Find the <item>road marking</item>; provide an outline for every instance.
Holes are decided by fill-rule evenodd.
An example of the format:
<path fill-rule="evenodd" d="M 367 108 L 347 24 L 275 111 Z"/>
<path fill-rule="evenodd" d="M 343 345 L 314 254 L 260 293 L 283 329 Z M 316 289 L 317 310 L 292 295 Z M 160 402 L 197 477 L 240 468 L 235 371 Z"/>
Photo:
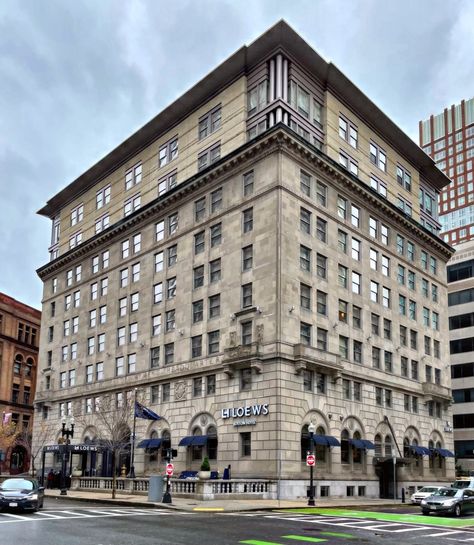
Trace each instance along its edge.
<path fill-rule="evenodd" d="M 280 536 L 283 538 L 312 543 L 326 542 L 327 540 L 328 539 L 309 537 L 310 536 L 290 535 L 289 535 Z"/>
<path fill-rule="evenodd" d="M 466 533 L 461 530 L 457 531 L 451 531 L 436 533 L 428 534 L 425 536 L 423 537 L 431 537 L 446 536 L 459 533 Z"/>
<path fill-rule="evenodd" d="M 412 526 L 408 528 L 404 528 L 396 530 L 391 530 L 391 532 L 395 533 L 399 533 L 412 531 L 431 530 L 433 529 L 433 527 L 423 526 L 420 527 Z"/>
<path fill-rule="evenodd" d="M 240 541 L 240 543 L 248 545 L 283 545 L 280 543 L 266 541 L 256 540 L 246 540 L 244 541 Z"/>
<path fill-rule="evenodd" d="M 202 507 L 204 508 L 195 507 L 197 508 L 193 508 L 193 511 L 200 512 L 220 512 L 225 510 L 225 509 L 221 507 L 217 507 L 213 508 L 212 507 L 206 508 Z"/>
<path fill-rule="evenodd" d="M 2 513 L 2 517 L 3 516 L 11 517 L 17 520 L 29 520 L 29 517 L 18 515 L 13 514 L 9 513 Z"/>
<path fill-rule="evenodd" d="M 47 512 L 37 512 L 36 514 L 37 516 L 41 516 L 53 518 L 63 518 L 62 516 Z"/>
<path fill-rule="evenodd" d="M 333 537 L 337 537 L 350 538 L 355 538 L 355 536 L 351 534 L 347 533 L 329 532 L 321 532 L 320 531 L 321 535 L 325 535 Z"/>

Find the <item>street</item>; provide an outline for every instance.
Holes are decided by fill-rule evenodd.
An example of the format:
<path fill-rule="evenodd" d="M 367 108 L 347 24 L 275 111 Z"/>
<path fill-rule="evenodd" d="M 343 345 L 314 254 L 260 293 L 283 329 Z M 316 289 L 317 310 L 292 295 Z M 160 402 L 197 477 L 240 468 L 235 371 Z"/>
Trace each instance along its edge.
<path fill-rule="evenodd" d="M 465 517 L 457 519 L 450 517 L 421 517 L 416 507 L 363 511 L 344 509 L 323 509 L 280 511 L 203 513 L 178 511 L 161 508 L 137 508 L 49 498 L 45 500 L 45 508 L 37 513 L 5 512 L 0 513 L 0 545 L 204 545 L 289 545 L 297 543 L 326 543 L 330 545 L 342 545 L 349 542 L 369 545 L 378 543 L 395 544 L 415 543 L 419 545 L 435 544 L 474 543 L 474 519 Z"/>

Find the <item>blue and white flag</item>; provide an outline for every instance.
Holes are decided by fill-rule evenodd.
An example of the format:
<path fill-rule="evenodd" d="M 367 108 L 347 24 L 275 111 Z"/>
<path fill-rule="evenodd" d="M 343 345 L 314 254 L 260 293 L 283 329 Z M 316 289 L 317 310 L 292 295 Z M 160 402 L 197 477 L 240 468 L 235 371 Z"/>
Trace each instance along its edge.
<path fill-rule="evenodd" d="M 135 417 L 138 418 L 146 419 L 151 420 L 159 420 L 162 418 L 150 409 L 144 406 L 137 401 L 135 403 Z"/>

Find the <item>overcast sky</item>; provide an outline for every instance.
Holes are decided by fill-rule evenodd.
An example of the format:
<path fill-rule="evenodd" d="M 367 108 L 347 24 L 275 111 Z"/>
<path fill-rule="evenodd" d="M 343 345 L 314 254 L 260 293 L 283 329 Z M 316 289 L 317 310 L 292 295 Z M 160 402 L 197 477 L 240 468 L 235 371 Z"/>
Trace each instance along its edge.
<path fill-rule="evenodd" d="M 0 8 L 0 291 L 37 308 L 41 307 L 42 286 L 34 270 L 47 262 L 50 237 L 50 220 L 35 214 L 49 199 L 240 47 L 251 42 L 282 17 L 327 60 L 331 60 L 409 135 L 416 140 L 419 120 L 474 94 L 474 0 L 415 0 L 345 0 L 272 1 L 150 0 L 61 0 L 1 0 Z"/>

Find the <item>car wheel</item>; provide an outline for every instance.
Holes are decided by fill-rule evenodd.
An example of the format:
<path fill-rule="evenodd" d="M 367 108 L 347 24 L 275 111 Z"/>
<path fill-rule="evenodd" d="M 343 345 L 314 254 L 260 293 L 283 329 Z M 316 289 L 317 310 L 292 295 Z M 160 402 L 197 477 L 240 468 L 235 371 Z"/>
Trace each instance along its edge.
<path fill-rule="evenodd" d="M 423 509 L 422 512 L 423 515 L 429 515 L 430 513 L 430 511 L 425 509 Z"/>
<path fill-rule="evenodd" d="M 454 508 L 454 514 L 456 517 L 460 517 L 461 515 L 461 506 L 458 504 L 456 504 Z"/>

